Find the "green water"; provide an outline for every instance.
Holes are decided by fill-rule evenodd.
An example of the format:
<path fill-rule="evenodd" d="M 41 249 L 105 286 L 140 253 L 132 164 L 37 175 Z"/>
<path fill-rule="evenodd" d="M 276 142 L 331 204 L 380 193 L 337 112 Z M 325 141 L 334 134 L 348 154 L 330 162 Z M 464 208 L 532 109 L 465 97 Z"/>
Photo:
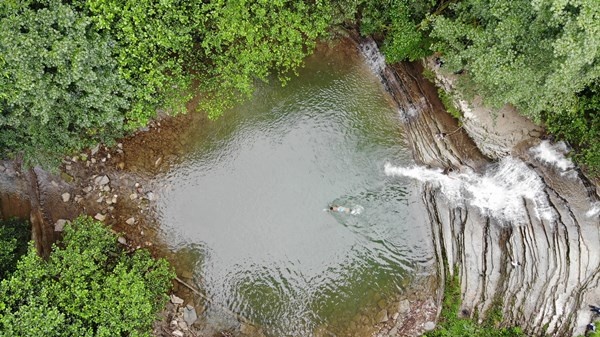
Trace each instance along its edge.
<path fill-rule="evenodd" d="M 211 298 L 199 320 L 206 334 L 227 330 L 237 333 L 240 324 L 228 311 L 245 316 L 267 336 L 310 336 L 330 333 L 352 336 L 373 326 L 374 315 L 385 307 L 392 315 L 395 305 L 393 301 L 408 287 L 415 274 L 433 267 L 433 257 L 428 223 L 419 198 L 417 183 L 396 178 L 387 178 L 383 171 L 384 164 L 408 165 L 411 161 L 397 113 L 387 101 L 380 85 L 359 56 L 350 48 L 323 48 L 308 60 L 298 76 L 282 87 L 278 84 L 261 85 L 251 101 L 227 113 L 223 118 L 205 124 L 194 133 L 186 154 L 168 173 L 157 178 L 156 184 L 168 187 L 158 196 L 158 211 L 164 238 L 174 250 L 184 249 L 196 256 L 194 273 L 197 286 Z M 365 208 L 360 215 L 334 214 L 323 210 L 331 204 Z"/>

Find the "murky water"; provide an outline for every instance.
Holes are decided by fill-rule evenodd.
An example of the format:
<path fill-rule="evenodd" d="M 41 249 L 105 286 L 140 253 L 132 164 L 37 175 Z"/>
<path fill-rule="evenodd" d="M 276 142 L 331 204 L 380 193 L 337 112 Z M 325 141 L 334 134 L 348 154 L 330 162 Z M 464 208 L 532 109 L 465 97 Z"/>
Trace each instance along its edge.
<path fill-rule="evenodd" d="M 277 84 L 260 86 L 252 101 L 201 127 L 193 136 L 188 152 L 169 172 L 157 178 L 156 184 L 166 186 L 158 197 L 158 212 L 164 237 L 174 250 L 186 249 L 195 259 L 194 282 L 211 299 L 200 318 L 207 333 L 224 330 L 236 331 L 241 327 L 231 311 L 244 316 L 267 336 L 309 336 L 328 331 L 341 335 L 354 335 L 374 325 L 375 316 L 383 308 L 391 308 L 395 299 L 409 286 L 415 275 L 434 266 L 429 227 L 418 194 L 419 183 L 411 180 L 385 177 L 384 164 L 410 165 L 411 161 L 396 112 L 391 108 L 377 80 L 353 50 L 324 48 L 307 61 L 299 76 L 283 87 Z M 333 214 L 324 210 L 331 204 L 364 209 L 360 215 Z"/>

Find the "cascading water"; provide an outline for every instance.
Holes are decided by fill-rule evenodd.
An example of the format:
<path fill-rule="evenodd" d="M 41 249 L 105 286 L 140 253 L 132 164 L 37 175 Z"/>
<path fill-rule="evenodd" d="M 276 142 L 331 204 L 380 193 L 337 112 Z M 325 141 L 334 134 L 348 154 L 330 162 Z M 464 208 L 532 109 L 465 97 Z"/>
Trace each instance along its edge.
<path fill-rule="evenodd" d="M 527 166 L 523 161 L 512 157 L 506 157 L 499 162 L 490 165 L 481 175 L 467 167 L 459 170 L 447 171 L 416 166 L 408 167 L 395 167 L 388 163 L 385 167 L 385 173 L 390 176 L 404 176 L 416 179 L 423 182 L 428 182 L 433 186 L 440 189 L 447 202 L 453 207 L 464 207 L 471 206 L 477 208 L 483 216 L 493 217 L 502 225 L 521 225 L 530 222 L 526 201 L 531 202 L 538 220 L 553 221 L 556 215 L 550 206 L 544 190 L 545 186 L 538 174 Z"/>
<path fill-rule="evenodd" d="M 471 139 L 482 142 L 494 142 L 501 139 L 478 134 L 469 139 L 465 132 L 485 130 L 474 125 L 476 110 L 471 110 L 469 128 L 460 127 L 443 109 L 433 85 L 422 78 L 419 65 L 402 63 L 384 68 L 372 67 L 397 104 L 417 166 L 385 164 L 386 174 L 405 179 L 415 179 L 424 183 L 422 198 L 427 206 L 441 275 L 450 277 L 458 265 L 461 282 L 462 313 L 472 317 L 476 312 L 481 319 L 491 307 L 502 312 L 505 325 L 521 325 L 528 335 L 570 336 L 584 333 L 586 325 L 594 319 L 587 305 L 600 303 L 600 200 L 597 190 L 564 156 L 566 146 L 533 138 L 520 130 L 520 142 L 476 143 Z M 479 149 L 503 149 L 486 153 L 506 156 L 493 163 L 482 155 Z M 367 60 L 376 60 L 374 42 L 368 39 L 360 42 L 369 46 Z M 505 143 L 511 143 L 514 148 L 506 148 Z"/>

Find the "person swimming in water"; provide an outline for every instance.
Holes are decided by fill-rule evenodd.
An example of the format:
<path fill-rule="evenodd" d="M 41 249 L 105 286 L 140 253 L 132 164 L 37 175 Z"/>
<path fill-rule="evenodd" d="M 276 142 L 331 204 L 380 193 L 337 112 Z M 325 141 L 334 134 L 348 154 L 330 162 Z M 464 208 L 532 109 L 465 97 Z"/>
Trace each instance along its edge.
<path fill-rule="evenodd" d="M 333 212 L 344 213 L 351 213 L 352 211 L 353 210 L 347 207 L 339 206 L 335 205 L 331 205 L 329 208 L 329 210 Z"/>

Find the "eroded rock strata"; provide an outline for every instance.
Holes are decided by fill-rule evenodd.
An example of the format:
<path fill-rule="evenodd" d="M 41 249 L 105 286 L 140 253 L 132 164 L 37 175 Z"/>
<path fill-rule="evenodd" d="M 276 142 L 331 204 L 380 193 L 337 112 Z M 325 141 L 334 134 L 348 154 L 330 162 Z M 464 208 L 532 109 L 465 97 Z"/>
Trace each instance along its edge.
<path fill-rule="evenodd" d="M 540 139 L 541 130 L 529 122 L 507 123 L 522 118 L 505 114 L 514 113 L 510 108 L 496 114 L 507 121 L 486 117 L 484 108 L 460 103 L 463 108 L 469 107 L 463 128 L 445 112 L 436 94 L 436 88 L 422 77 L 420 65 L 404 63 L 386 67 L 373 40 L 360 40 L 360 48 L 396 104 L 418 167 L 396 167 L 391 164 L 386 167 L 387 174 L 407 176 L 424 182 L 422 196 L 429 212 L 441 279 L 453 275 L 453 266 L 458 266 L 463 302 L 461 314 L 482 319 L 492 307 L 501 309 L 505 325 L 519 325 L 530 335 L 570 336 L 584 333 L 586 325 L 594 319 L 587 305 L 600 303 L 600 200 L 597 189 L 564 156 L 566 150 L 564 146 Z M 447 81 L 440 84 L 448 86 Z"/>

